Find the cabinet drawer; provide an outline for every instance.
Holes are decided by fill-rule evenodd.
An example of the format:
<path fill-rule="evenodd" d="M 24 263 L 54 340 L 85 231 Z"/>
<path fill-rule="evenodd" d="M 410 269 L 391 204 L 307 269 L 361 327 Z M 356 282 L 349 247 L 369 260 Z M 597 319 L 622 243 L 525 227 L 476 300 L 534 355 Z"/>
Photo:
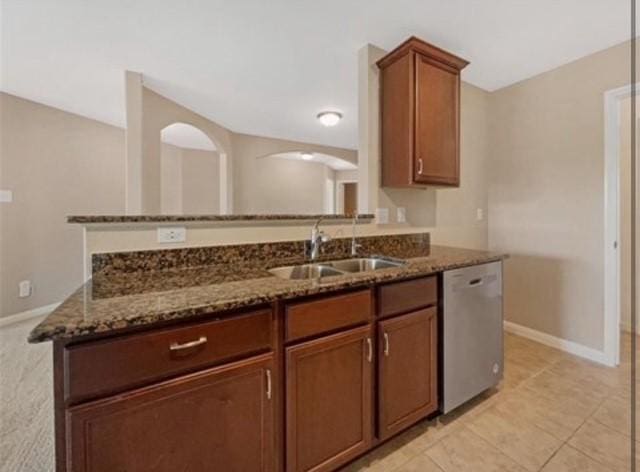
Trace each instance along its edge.
<path fill-rule="evenodd" d="M 211 365 L 233 358 L 270 349 L 272 345 L 272 310 L 262 310 L 227 319 L 205 322 L 177 328 L 166 329 L 67 347 L 64 352 L 65 374 L 65 401 L 68 403 L 112 393 Z"/>
<path fill-rule="evenodd" d="M 286 340 L 291 341 L 367 322 L 371 319 L 372 312 L 371 293 L 368 289 L 357 292 L 306 302 L 287 304 L 286 309 Z"/>
<path fill-rule="evenodd" d="M 437 304 L 438 298 L 437 276 L 428 277 L 399 282 L 381 286 L 378 289 L 378 300 L 379 304 L 378 311 L 379 316 L 382 317 L 406 312 L 432 305 Z"/>

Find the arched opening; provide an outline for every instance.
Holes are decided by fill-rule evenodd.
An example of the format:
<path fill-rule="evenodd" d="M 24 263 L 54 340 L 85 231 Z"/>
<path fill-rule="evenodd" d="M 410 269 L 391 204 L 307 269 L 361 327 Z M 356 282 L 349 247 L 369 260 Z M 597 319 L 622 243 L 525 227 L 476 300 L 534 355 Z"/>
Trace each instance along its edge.
<path fill-rule="evenodd" d="M 300 150 L 273 154 L 255 158 L 251 171 L 254 176 L 251 186 L 247 186 L 241 197 L 247 213 L 264 214 L 330 214 L 343 213 L 347 210 L 351 213 L 357 213 L 357 164 L 338 157 L 321 153 Z"/>
<path fill-rule="evenodd" d="M 160 178 L 161 210 L 162 214 L 221 214 L 221 179 L 226 177 L 222 168 L 222 159 L 215 144 L 203 131 L 196 127 L 185 123 L 174 123 L 161 129 L 161 165 Z"/>

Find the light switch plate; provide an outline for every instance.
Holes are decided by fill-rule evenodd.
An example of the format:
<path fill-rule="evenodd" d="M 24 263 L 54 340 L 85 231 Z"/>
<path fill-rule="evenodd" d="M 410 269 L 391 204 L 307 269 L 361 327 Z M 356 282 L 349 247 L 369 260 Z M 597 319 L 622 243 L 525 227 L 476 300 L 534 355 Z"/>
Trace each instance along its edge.
<path fill-rule="evenodd" d="M 405 223 L 406 221 L 406 208 L 404 207 L 398 207 L 397 210 L 397 223 Z"/>
<path fill-rule="evenodd" d="M 389 212 L 388 208 L 377 208 L 376 211 L 376 220 L 377 224 L 388 224 L 389 222 Z"/>
<path fill-rule="evenodd" d="M 0 190 L 0 203 L 10 203 L 13 201 L 13 197 L 12 192 L 11 190 Z"/>
<path fill-rule="evenodd" d="M 159 227 L 157 230 L 157 243 L 177 243 L 186 241 L 186 227 Z"/>
<path fill-rule="evenodd" d="M 20 298 L 24 298 L 29 297 L 32 293 L 32 285 L 30 280 L 24 280 L 20 282 L 19 283 L 19 296 Z"/>
<path fill-rule="evenodd" d="M 484 218 L 484 212 L 482 208 L 478 208 L 477 211 L 476 218 L 477 216 L 477 221 L 482 221 Z"/>

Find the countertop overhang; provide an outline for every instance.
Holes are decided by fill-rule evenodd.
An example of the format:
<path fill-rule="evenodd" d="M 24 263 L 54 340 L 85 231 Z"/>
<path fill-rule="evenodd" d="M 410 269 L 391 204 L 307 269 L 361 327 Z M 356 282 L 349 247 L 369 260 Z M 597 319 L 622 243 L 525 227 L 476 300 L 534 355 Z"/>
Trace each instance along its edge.
<path fill-rule="evenodd" d="M 217 223 L 254 223 L 303 222 L 316 221 L 320 219 L 326 222 L 341 222 L 352 221 L 354 216 L 343 214 L 243 214 L 221 215 L 203 214 L 201 215 L 73 215 L 67 217 L 67 223 L 90 225 L 121 224 L 165 224 L 188 223 L 212 224 Z M 360 223 L 370 222 L 376 217 L 372 214 L 358 214 L 357 219 Z"/>
<path fill-rule="evenodd" d="M 29 342 L 35 343 L 51 340 L 61 340 L 67 342 L 116 334 L 137 327 L 152 327 L 174 320 L 184 320 L 209 314 L 214 315 L 237 309 L 283 300 L 429 275 L 456 268 L 503 260 L 508 255 L 492 252 L 431 245 L 424 256 L 413 254 L 405 259 L 407 264 L 402 267 L 328 277 L 318 280 L 292 280 L 282 279 L 268 273 L 266 267 L 243 272 L 234 265 L 212 268 L 191 268 L 187 270 L 162 272 L 154 275 L 157 284 L 153 291 L 117 296 L 98 298 L 94 296 L 94 281 L 87 282 L 68 298 L 30 333 Z M 180 288 L 176 281 L 182 277 L 200 277 L 197 284 L 185 284 Z M 394 257 L 403 257 L 396 253 Z"/>

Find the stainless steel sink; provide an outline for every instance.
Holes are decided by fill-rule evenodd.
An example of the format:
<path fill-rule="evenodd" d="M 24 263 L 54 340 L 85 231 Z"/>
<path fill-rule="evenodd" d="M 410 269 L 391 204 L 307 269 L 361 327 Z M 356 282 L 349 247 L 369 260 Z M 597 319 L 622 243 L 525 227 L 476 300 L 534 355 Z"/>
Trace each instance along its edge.
<path fill-rule="evenodd" d="M 304 265 L 281 267 L 270 269 L 269 272 L 277 276 L 282 278 L 295 280 L 316 279 L 329 276 L 343 275 L 345 273 L 325 264 L 306 264 Z"/>
<path fill-rule="evenodd" d="M 401 267 L 407 263 L 400 260 L 378 257 L 371 257 L 369 258 L 359 258 L 310 264 L 274 268 L 269 270 L 270 273 L 282 278 L 294 280 L 317 279 L 325 277 L 372 271 L 389 268 Z"/>
<path fill-rule="evenodd" d="M 393 260 L 377 257 L 372 257 L 370 258 L 360 258 L 352 259 L 330 262 L 329 264 L 336 269 L 344 272 L 353 273 L 379 270 L 381 269 L 401 267 L 406 264 L 404 261 Z"/>

